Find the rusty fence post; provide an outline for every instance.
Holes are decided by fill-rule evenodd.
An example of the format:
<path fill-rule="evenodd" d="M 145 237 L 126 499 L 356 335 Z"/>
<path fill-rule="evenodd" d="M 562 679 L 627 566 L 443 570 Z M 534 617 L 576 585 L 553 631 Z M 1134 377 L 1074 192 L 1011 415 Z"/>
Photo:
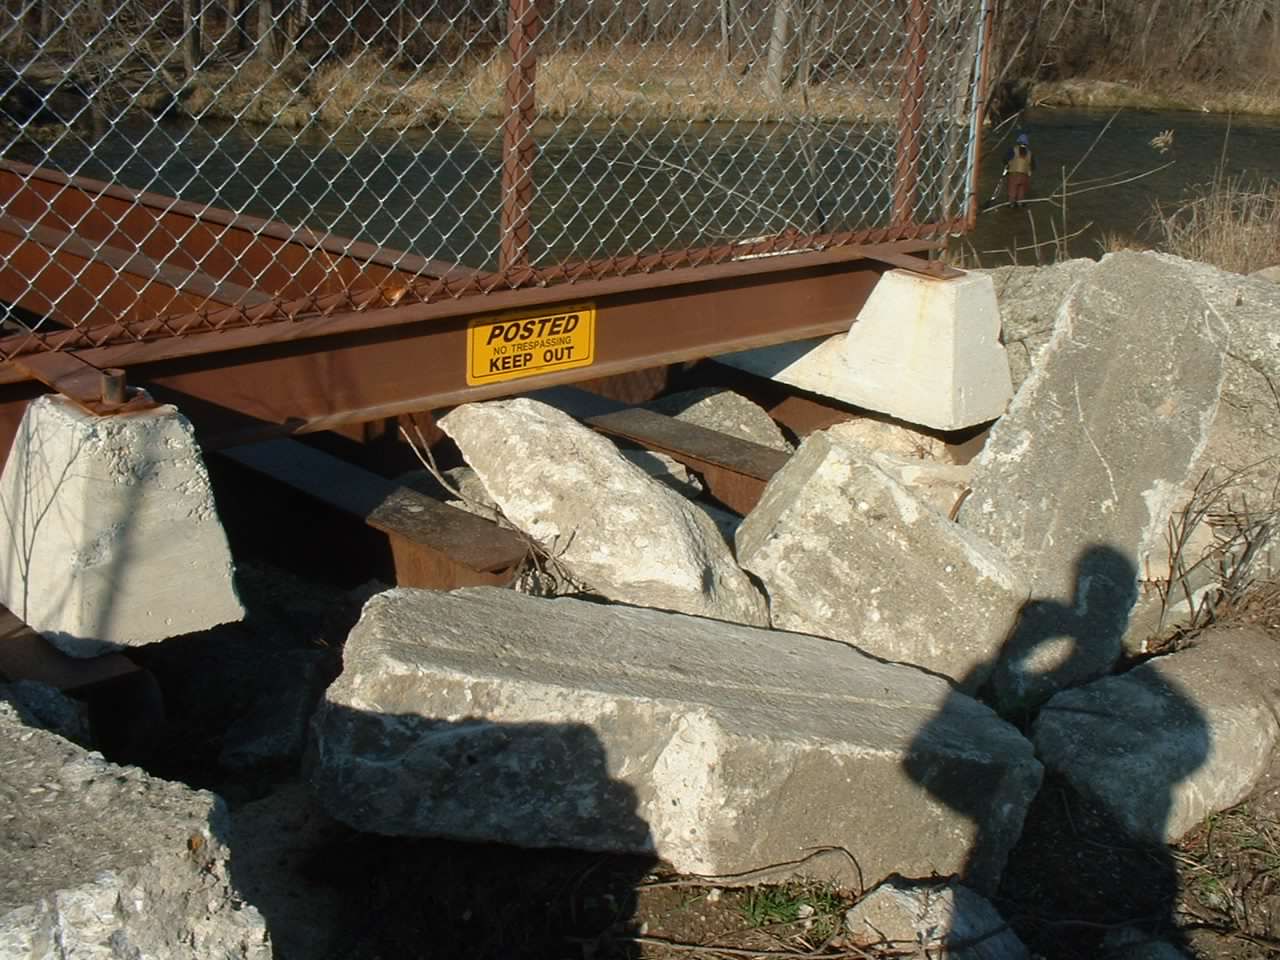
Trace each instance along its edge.
<path fill-rule="evenodd" d="M 893 193 L 892 224 L 897 226 L 910 224 L 914 220 L 916 196 L 921 149 L 920 139 L 923 114 L 922 108 L 925 91 L 925 69 L 927 62 L 926 40 L 930 19 L 925 0 L 910 0 L 907 15 L 907 32 L 906 55 L 900 89 L 899 130 Z"/>
<path fill-rule="evenodd" d="M 533 168 L 537 151 L 533 128 L 536 111 L 535 81 L 536 71 L 536 41 L 541 29 L 541 21 L 535 0 L 510 0 L 508 45 L 511 56 L 511 71 L 506 82 L 503 133 L 502 199 L 500 225 L 499 269 L 504 275 L 528 265 L 528 249 L 532 231 L 530 214 L 534 193 Z"/>

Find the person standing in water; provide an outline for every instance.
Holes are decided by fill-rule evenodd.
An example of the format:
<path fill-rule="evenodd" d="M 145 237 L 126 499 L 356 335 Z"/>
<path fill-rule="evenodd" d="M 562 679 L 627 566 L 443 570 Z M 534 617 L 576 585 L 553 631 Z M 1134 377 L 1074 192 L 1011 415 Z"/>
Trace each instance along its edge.
<path fill-rule="evenodd" d="M 1005 169 L 1008 200 L 1013 207 L 1019 207 L 1025 199 L 1035 164 L 1027 133 L 1018 133 L 1015 143 L 1006 156 Z"/>

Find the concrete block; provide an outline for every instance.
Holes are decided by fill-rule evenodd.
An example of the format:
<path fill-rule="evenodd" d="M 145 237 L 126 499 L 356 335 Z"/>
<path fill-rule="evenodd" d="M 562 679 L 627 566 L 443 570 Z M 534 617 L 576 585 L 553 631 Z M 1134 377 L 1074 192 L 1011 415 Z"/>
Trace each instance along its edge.
<path fill-rule="evenodd" d="M 310 780 L 327 813 L 364 832 L 658 855 L 682 872 L 724 876 L 801 858 L 818 846 L 844 846 L 855 856 L 867 883 L 896 871 L 917 876 L 962 873 L 983 890 L 995 885 L 1042 775 L 1026 739 L 987 708 L 922 670 L 880 662 L 833 641 L 658 611 L 566 599 L 542 600 L 488 587 L 449 593 L 396 589 L 372 597 L 344 647 L 344 672 L 329 689 L 314 719 Z"/>
<path fill-rule="evenodd" d="M 1178 266 L 1137 252 L 1108 255 L 1072 288 L 1059 311 L 1054 334 L 1032 373 L 974 461 L 973 493 L 960 508 L 958 522 L 996 545 L 1028 574 L 1034 595 L 995 675 L 997 697 L 1008 708 L 1041 702 L 1055 691 L 1105 674 L 1118 658 L 1128 615 L 1136 598 L 1140 559 L 1165 536 L 1168 519 L 1210 434 L 1223 377 L 1226 328 Z"/>
<path fill-rule="evenodd" d="M 738 566 L 720 530 L 705 512 L 625 458 L 614 444 L 557 409 L 529 398 L 460 405 L 440 420 L 440 426 L 456 443 L 508 520 L 546 548 L 556 565 L 585 587 L 612 600 L 738 622 L 768 625 L 766 600 Z"/>
<path fill-rule="evenodd" d="M 941 430 L 955 430 L 996 419 L 1003 413 L 1012 395 L 1008 361 L 1000 339 L 999 313 L 990 276 L 976 273 L 944 281 L 896 269 L 883 274 L 846 336 L 717 357 L 720 362 L 913 423 Z"/>
<path fill-rule="evenodd" d="M 242 619 L 245 614 L 233 588 L 233 567 L 225 534 L 218 520 L 207 473 L 189 423 L 172 405 L 129 415 L 94 417 L 60 396 L 44 396 L 29 404 L 0 479 L 0 505 L 4 542 L 0 552 L 0 600 L 30 626 L 71 656 L 92 656 L 116 648 L 140 645 Z"/>
<path fill-rule="evenodd" d="M 111 764 L 52 733 L 25 726 L 11 704 L 0 699 L 0 823 L 0 957 L 93 959 L 185 957 L 194 960 L 268 960 L 272 952 L 263 915 L 242 900 L 230 880 L 229 815 L 220 797 L 152 777 L 140 770 Z"/>
<path fill-rule="evenodd" d="M 1033 732 L 1038 754 L 1048 769 L 1056 771 L 1133 836 L 1155 844 L 1173 842 L 1212 813 L 1233 806 L 1249 795 L 1268 768 L 1280 731 L 1280 697 L 1273 680 L 1280 675 L 1280 647 L 1261 629 L 1216 627 L 1202 633 L 1194 647 L 1151 660 L 1129 672 L 1055 695 L 1041 710 Z"/>
<path fill-rule="evenodd" d="M 924 667 L 955 679 L 967 693 L 975 692 L 986 679 L 1028 593 L 1028 586 L 995 549 L 915 497 L 860 445 L 839 443 L 836 428 L 812 434 L 768 484 L 759 503 L 740 526 L 736 539 L 739 563 L 760 578 L 769 596 L 771 621 L 776 628 L 816 634 L 849 643 L 874 656 Z"/>

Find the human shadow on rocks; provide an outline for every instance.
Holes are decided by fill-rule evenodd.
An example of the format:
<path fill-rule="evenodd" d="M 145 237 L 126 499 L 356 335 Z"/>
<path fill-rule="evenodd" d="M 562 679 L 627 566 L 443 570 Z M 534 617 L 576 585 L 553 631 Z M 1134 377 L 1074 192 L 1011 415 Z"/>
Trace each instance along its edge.
<path fill-rule="evenodd" d="M 238 810 L 233 835 L 232 877 L 247 899 L 265 915 L 278 960 L 374 960 L 378 958 L 592 958 L 619 960 L 640 956 L 633 938 L 637 883 L 657 865 L 652 855 L 653 841 L 631 786 L 610 777 L 605 747 L 590 726 L 570 723 L 499 724 L 485 720 L 433 721 L 414 715 L 379 715 L 328 704 L 316 722 L 341 741 L 321 766 L 314 751 L 309 759 L 310 781 Z M 349 750 L 352 756 L 335 761 L 334 750 Z"/>
<path fill-rule="evenodd" d="M 1115 777 L 1132 776 L 1137 803 L 1125 805 L 1112 781 L 1103 790 L 1091 789 L 1087 776 L 1070 780 L 1062 771 L 1047 770 L 1044 783 L 1028 811 L 1020 837 L 1000 875 L 999 854 L 983 827 L 990 814 L 983 783 L 967 779 L 940 779 L 923 752 L 912 749 L 905 764 L 907 773 L 942 803 L 975 823 L 975 837 L 959 879 L 973 885 L 995 873 L 1001 877 L 995 903 L 1033 953 L 1050 959 L 1108 956 L 1107 934 L 1123 926 L 1151 940 L 1186 946 L 1172 914 L 1178 887 L 1176 866 L 1163 838 L 1178 787 L 1206 761 L 1210 744 L 1207 720 L 1184 691 L 1153 676 L 1145 676 L 1139 693 L 1159 708 L 1136 713 L 1111 689 L 1120 677 L 1108 677 L 1089 690 L 1067 690 L 1045 704 L 1022 701 L 1009 718 L 1029 737 L 1050 723 L 1072 744 L 1073 771 L 1090 766 L 1114 769 Z M 1070 604 L 1045 598 L 1028 601 L 994 662 L 975 669 L 961 684 L 982 683 L 977 698 L 992 703 L 997 670 L 1015 669 L 1042 698 L 1091 672 L 1102 643 L 1119 645 L 1136 592 L 1136 570 L 1117 549 L 1094 544 L 1083 551 L 1076 565 L 1074 594 Z M 920 746 L 941 733 L 965 695 L 956 690 L 914 740 Z M 1145 748 L 1141 759 L 1122 751 L 1135 745 Z"/>

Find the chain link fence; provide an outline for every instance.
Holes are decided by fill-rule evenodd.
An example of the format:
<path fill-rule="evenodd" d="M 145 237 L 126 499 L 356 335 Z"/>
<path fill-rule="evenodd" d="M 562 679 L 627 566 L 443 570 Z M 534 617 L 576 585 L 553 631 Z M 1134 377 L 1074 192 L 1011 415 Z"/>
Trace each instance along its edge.
<path fill-rule="evenodd" d="M 0 78 L 0 229 L 7 324 L 36 332 L 43 348 L 170 336 L 205 327 L 299 319 L 315 313 L 613 276 L 862 242 L 930 236 L 958 228 L 972 199 L 988 0 L 4 0 Z M 116 186 L 91 202 L 80 177 Z"/>

